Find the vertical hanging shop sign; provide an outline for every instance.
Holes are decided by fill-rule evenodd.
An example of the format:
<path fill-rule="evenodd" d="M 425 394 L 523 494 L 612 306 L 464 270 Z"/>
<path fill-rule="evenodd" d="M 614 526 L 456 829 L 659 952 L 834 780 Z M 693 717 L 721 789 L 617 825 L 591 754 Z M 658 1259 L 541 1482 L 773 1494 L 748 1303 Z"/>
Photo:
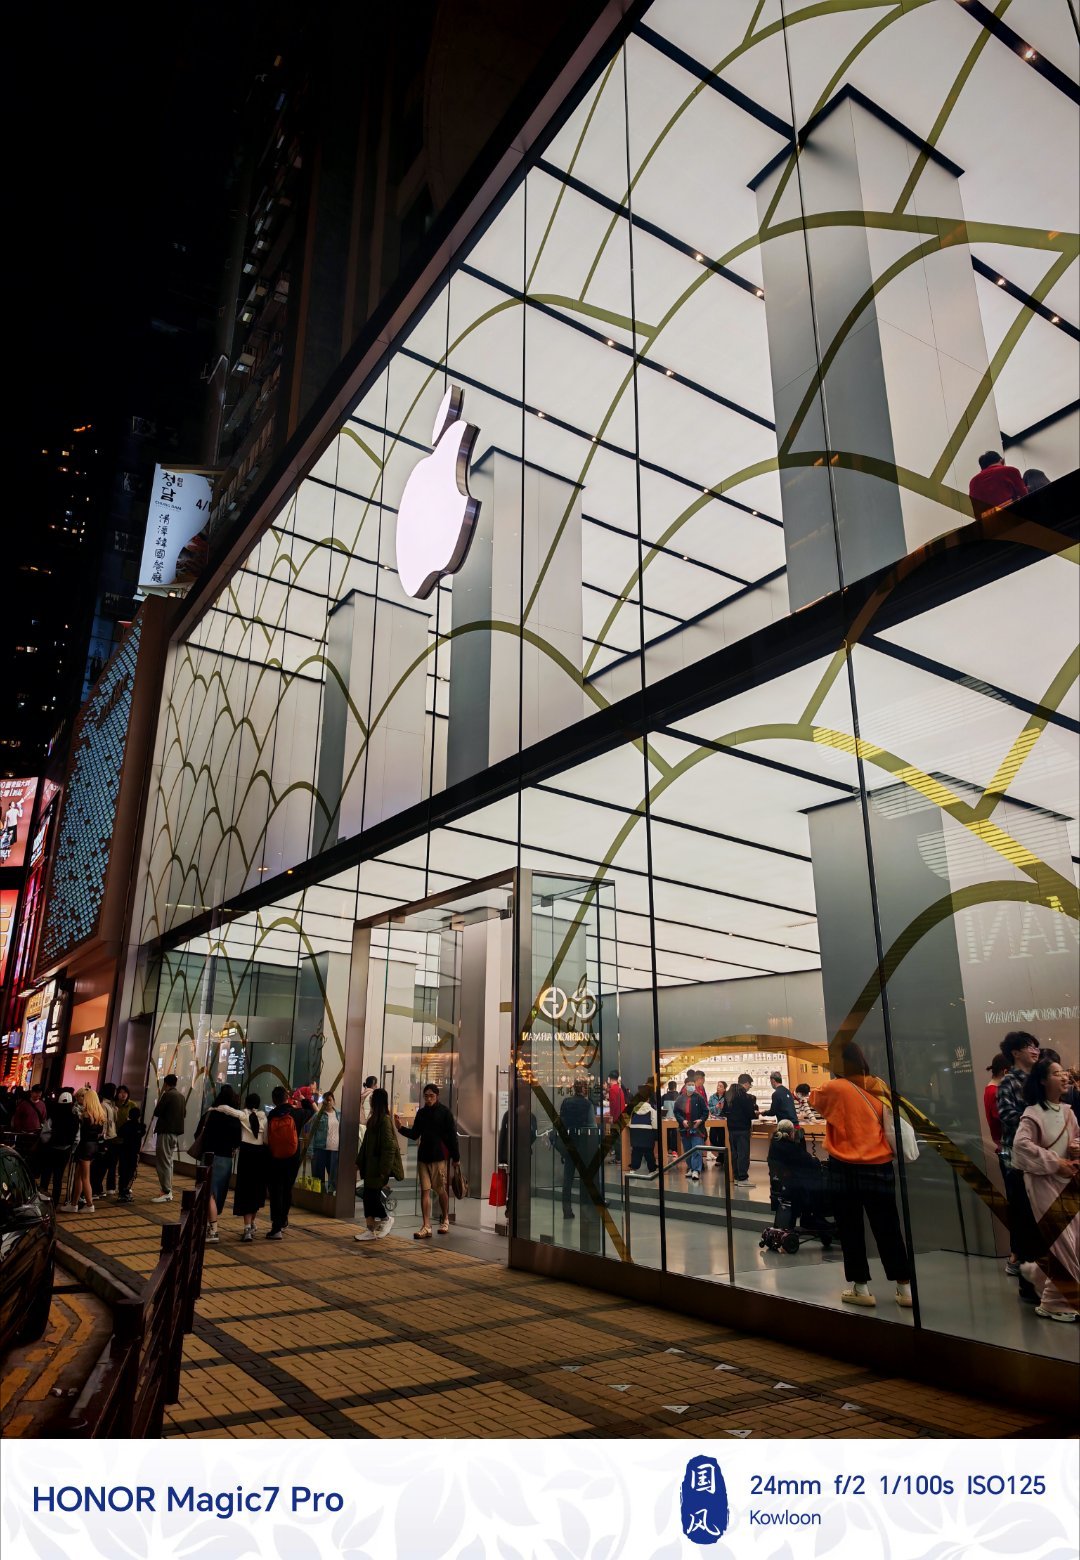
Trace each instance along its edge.
<path fill-rule="evenodd" d="M 196 471 L 168 469 L 158 465 L 155 470 L 139 577 L 139 593 L 146 595 L 188 584 L 200 573 L 205 562 L 208 545 L 206 535 L 210 512 L 212 484 L 208 477 Z"/>

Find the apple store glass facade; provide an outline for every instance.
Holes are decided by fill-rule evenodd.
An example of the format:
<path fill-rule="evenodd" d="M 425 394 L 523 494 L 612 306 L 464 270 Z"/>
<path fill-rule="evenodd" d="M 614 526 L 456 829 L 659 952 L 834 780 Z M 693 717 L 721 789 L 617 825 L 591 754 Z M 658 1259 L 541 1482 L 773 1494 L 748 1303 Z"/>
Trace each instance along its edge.
<path fill-rule="evenodd" d="M 1002 1270 L 1008 1244 L 1000 1175 L 983 1107 L 988 1064 L 1005 1033 L 1020 1027 L 1077 1064 L 1077 557 L 1074 533 L 1078 439 L 1077 36 L 1067 0 L 1012 0 L 1007 27 L 960 4 L 656 0 L 578 88 L 373 375 L 318 459 L 176 647 L 166 687 L 149 823 L 141 940 L 157 952 L 132 1011 L 154 1010 L 150 1089 L 170 1070 L 191 1090 L 191 1126 L 211 1083 L 311 1083 L 341 1092 L 351 1034 L 404 1110 L 432 1068 L 459 1069 L 476 1193 L 506 1153 L 495 1132 L 510 1117 L 510 1234 L 525 1242 L 838 1311 L 844 1271 L 836 1247 L 770 1252 L 769 1125 L 753 1130 L 748 1186 L 731 1184 L 717 1132 L 698 1181 L 659 1115 L 657 1176 L 629 1177 L 603 1103 L 613 1069 L 634 1103 L 701 1067 L 708 1089 L 748 1072 L 764 1115 L 776 1070 L 790 1087 L 822 1084 L 854 1040 L 919 1133 L 918 1161 L 895 1167 L 895 1202 L 914 1266 L 915 1310 L 896 1308 L 871 1244 L 878 1326 L 949 1333 L 1032 1354 L 1076 1357 L 1075 1329 L 1046 1326 L 1018 1301 Z M 398 522 L 415 569 L 438 572 L 461 544 L 463 463 L 476 514 L 465 562 L 418 599 L 399 578 Z M 1028 476 L 1029 497 L 971 502 L 968 484 L 987 450 Z M 467 463 L 431 453 L 452 387 L 474 435 Z M 566 1102 L 578 1083 L 589 1108 L 567 1171 Z"/>

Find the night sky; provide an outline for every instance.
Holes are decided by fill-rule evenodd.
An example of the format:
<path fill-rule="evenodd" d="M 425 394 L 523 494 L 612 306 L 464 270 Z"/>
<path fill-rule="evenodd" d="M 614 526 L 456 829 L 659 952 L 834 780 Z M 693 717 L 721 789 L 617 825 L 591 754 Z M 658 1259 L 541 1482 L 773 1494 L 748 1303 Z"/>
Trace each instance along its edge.
<path fill-rule="evenodd" d="M 214 258 L 200 267 L 212 289 L 219 267 L 223 190 L 245 73 L 237 70 L 245 22 L 256 13 L 248 0 L 216 7 L 199 0 L 171 13 L 178 32 L 171 38 L 150 27 L 145 9 L 37 6 L 25 13 L 26 44 L 20 56 L 23 157 L 13 160 L 23 241 L 20 322 L 32 337 L 24 356 L 30 380 L 18 411 L 33 444 L 54 418 L 82 420 L 118 407 L 122 416 L 154 367 L 149 321 L 176 315 L 177 244 L 186 244 L 197 275 L 200 246 Z"/>

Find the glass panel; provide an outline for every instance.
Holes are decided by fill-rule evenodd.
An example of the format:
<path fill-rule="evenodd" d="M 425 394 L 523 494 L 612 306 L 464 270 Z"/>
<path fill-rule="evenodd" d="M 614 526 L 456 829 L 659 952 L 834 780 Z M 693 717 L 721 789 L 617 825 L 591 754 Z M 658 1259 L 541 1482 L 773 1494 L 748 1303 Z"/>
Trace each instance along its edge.
<path fill-rule="evenodd" d="M 520 910 L 520 977 L 529 1026 L 519 1034 L 515 1056 L 519 1141 L 531 1140 L 534 1121 L 538 1134 L 528 1179 L 518 1169 L 517 1234 L 627 1261 L 631 1257 L 626 1172 L 629 1167 L 629 1140 L 624 1135 L 625 1108 L 616 1091 L 617 1116 L 613 1119 L 611 1085 L 636 1065 L 620 1036 L 615 884 L 540 873 L 525 873 Z"/>
<path fill-rule="evenodd" d="M 880 1003 L 860 1004 L 878 969 L 852 713 L 843 656 L 812 661 L 693 716 L 654 741 L 669 773 L 651 802 L 658 965 L 666 984 L 658 990 L 661 1073 L 682 1091 L 677 1110 L 684 1118 L 701 1113 L 687 1098 L 687 1074 L 703 1072 L 706 1098 L 727 1085 L 723 1103 L 728 1160 L 699 1168 L 692 1159 L 671 1180 L 666 1210 L 669 1267 L 698 1274 L 723 1271 L 723 1250 L 709 1263 L 709 1246 L 720 1246 L 723 1214 L 729 1199 L 737 1285 L 839 1309 L 843 1290 L 872 1274 L 875 1289 L 889 1298 L 874 1313 L 890 1321 L 910 1321 L 913 1313 L 892 1304 L 892 1277 L 908 1281 L 907 1254 L 882 1278 L 882 1260 L 868 1229 L 902 1246 L 895 1177 L 879 1127 L 861 1134 L 857 1119 L 835 1139 L 829 1164 L 821 1122 L 797 1123 L 791 1148 L 778 1143 L 780 1116 L 799 1117 L 794 1091 L 857 1074 L 858 1084 L 836 1082 L 829 1097 L 849 1113 L 876 1108 L 859 1090 L 880 1096 L 891 1076 Z M 842 1200 L 849 1211 L 846 1273 L 836 1239 Z M 793 1255 L 772 1229 L 794 1229 L 800 1240 Z M 847 1048 L 854 1039 L 868 1061 L 865 1068 Z M 869 1271 L 858 1250 L 867 1241 Z"/>
<path fill-rule="evenodd" d="M 1075 1063 L 1077 938 L 1075 872 L 1078 751 L 1075 684 L 1068 668 L 1075 655 L 1075 565 L 1027 545 L 994 551 L 1010 572 L 875 632 L 872 622 L 853 654 L 856 693 L 867 756 L 869 814 L 897 1089 L 924 1143 L 918 1159 L 906 1172 L 923 1326 L 1000 1345 L 1075 1358 L 1075 1341 L 1059 1338 L 1068 1329 L 1043 1325 L 1003 1271 L 1010 1243 L 1021 1240 L 1015 1202 L 1008 1211 L 984 1097 L 994 1056 L 1009 1033 L 1027 1032 L 1069 1064 Z M 1027 1190 L 1041 1211 L 1053 1201 L 1050 1177 L 1031 1177 Z M 1045 1243 L 1021 1256 L 1047 1256 Z"/>

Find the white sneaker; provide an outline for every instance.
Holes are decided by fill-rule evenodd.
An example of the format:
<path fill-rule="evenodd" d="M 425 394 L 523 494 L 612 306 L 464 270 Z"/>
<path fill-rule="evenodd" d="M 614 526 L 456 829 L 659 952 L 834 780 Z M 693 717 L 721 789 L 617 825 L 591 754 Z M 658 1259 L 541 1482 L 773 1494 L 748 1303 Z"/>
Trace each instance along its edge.
<path fill-rule="evenodd" d="M 376 1239 L 380 1239 L 384 1238 L 390 1233 L 395 1221 L 394 1216 L 390 1215 L 377 1227 L 374 1233 Z"/>
<path fill-rule="evenodd" d="M 76 1213 L 79 1211 L 77 1203 L 68 1203 L 62 1204 L 58 1211 L 64 1213 Z"/>
<path fill-rule="evenodd" d="M 377 1237 L 375 1230 L 365 1230 L 355 1235 L 354 1238 L 357 1242 L 363 1242 L 374 1241 Z"/>
<path fill-rule="evenodd" d="M 1039 1317 L 1061 1323 L 1076 1323 L 1080 1318 L 1080 1313 L 1073 1310 L 1052 1310 L 1040 1305 L 1036 1309 L 1035 1314 Z"/>
<path fill-rule="evenodd" d="M 218 1243 L 220 1239 L 216 1224 L 215 1226 L 210 1226 L 207 1232 L 206 1239 L 207 1243 Z"/>
<path fill-rule="evenodd" d="M 151 1201 L 158 1204 L 165 1203 L 169 1203 L 173 1201 L 173 1193 L 164 1193 L 155 1197 Z"/>

